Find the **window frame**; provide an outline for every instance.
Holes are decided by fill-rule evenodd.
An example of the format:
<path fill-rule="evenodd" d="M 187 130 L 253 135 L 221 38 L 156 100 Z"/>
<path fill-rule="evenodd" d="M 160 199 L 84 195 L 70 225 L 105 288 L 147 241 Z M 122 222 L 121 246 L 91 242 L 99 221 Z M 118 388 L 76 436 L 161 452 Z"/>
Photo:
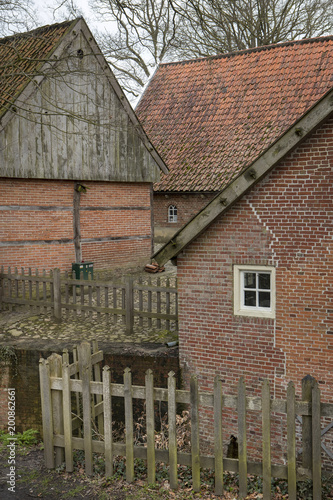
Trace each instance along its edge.
<path fill-rule="evenodd" d="M 234 280 L 233 284 L 234 292 L 234 315 L 240 316 L 244 316 L 275 319 L 276 289 L 276 268 L 273 266 L 245 265 L 234 265 L 233 270 L 233 274 Z M 270 308 L 255 306 L 247 306 L 243 305 L 244 290 L 243 281 L 243 276 L 244 272 L 255 273 L 269 273 L 271 278 L 270 281 L 270 285 L 271 303 Z M 255 290 L 258 291 L 257 285 Z"/>
<path fill-rule="evenodd" d="M 178 209 L 176 205 L 171 204 L 171 205 L 168 206 L 168 223 L 177 223 L 178 221 Z M 171 212 L 171 208 L 172 210 L 172 215 Z"/>

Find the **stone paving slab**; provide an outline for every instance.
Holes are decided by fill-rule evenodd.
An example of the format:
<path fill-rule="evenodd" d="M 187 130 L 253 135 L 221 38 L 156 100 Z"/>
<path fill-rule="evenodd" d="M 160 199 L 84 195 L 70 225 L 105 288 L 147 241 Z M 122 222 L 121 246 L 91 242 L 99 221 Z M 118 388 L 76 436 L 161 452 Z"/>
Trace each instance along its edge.
<path fill-rule="evenodd" d="M 26 347 L 41 344 L 39 342 L 52 344 L 73 345 L 84 340 L 91 341 L 96 339 L 99 343 L 118 344 L 119 348 L 124 347 L 128 344 L 134 344 L 138 345 L 147 344 L 146 348 L 153 345 L 157 347 L 165 344 L 169 342 L 177 340 L 177 332 L 172 332 L 165 330 L 158 330 L 154 328 L 135 327 L 133 334 L 128 335 L 125 330 L 125 326 L 120 323 L 114 324 L 105 317 L 101 316 L 99 320 L 95 318 L 89 318 L 71 317 L 63 319 L 61 323 L 57 323 L 51 314 L 35 314 L 29 311 L 18 311 L 14 312 L 4 312 L 0 313 L 0 345 L 6 345 Z"/>

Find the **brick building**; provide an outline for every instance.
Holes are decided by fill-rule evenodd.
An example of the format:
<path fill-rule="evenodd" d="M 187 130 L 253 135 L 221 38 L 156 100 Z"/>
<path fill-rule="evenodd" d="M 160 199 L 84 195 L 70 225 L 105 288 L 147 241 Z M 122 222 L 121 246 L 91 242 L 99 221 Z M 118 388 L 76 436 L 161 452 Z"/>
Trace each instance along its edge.
<path fill-rule="evenodd" d="M 1 73 L 0 110 L 0 265 L 9 266 L 70 270 L 72 262 L 93 261 L 97 269 L 130 263 L 137 265 L 149 260 L 152 243 L 152 220 L 151 201 L 152 183 L 159 180 L 161 168 L 166 174 L 167 169 L 144 132 L 83 19 L 76 20 L 44 27 L 0 40 Z"/>
<path fill-rule="evenodd" d="M 221 192 L 198 214 L 173 236 L 153 257 L 161 265 L 170 259 L 177 259 L 179 295 L 179 332 L 180 362 L 186 379 L 188 373 L 197 373 L 201 390 L 211 389 L 215 374 L 221 375 L 225 390 L 234 394 L 238 377 L 245 376 L 249 394 L 258 395 L 264 377 L 270 380 L 272 395 L 276 398 L 285 398 L 287 383 L 291 380 L 295 382 L 298 396 L 301 392 L 301 379 L 309 373 L 318 380 L 323 401 L 333 402 L 333 305 L 332 301 L 333 271 L 333 89 L 331 89 L 295 121 L 291 112 L 290 122 L 285 131 L 247 166 L 236 170 Z M 280 416 L 272 421 L 274 443 L 273 458 L 284 421 Z M 257 430 L 259 424 L 253 420 L 248 443 L 256 451 L 260 448 Z M 212 435 L 210 416 L 204 416 L 203 435 L 208 442 Z M 285 93 L 292 111 L 292 102 L 298 95 Z M 332 431 L 324 435 L 332 451 Z M 236 420 L 228 432 L 238 435 Z M 272 65 L 272 80 L 277 69 Z M 331 49 L 331 69 L 333 56 Z"/>
<path fill-rule="evenodd" d="M 332 84 L 332 36 L 313 39 L 290 42 L 206 58 L 159 65 L 136 108 L 136 113 L 154 145 L 171 171 L 167 176 L 162 174 L 160 182 L 154 183 L 154 216 L 156 237 L 165 241 L 196 214 L 240 172 L 260 154 L 324 94 L 329 90 Z"/>

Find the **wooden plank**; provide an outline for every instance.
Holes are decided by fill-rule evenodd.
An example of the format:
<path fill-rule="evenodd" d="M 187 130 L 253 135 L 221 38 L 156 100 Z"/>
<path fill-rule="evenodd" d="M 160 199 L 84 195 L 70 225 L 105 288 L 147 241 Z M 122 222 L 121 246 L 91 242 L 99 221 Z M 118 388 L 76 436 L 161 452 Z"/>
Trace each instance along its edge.
<path fill-rule="evenodd" d="M 288 496 L 289 500 L 296 500 L 297 496 L 296 487 L 296 433 L 295 420 L 296 416 L 295 407 L 295 388 L 293 383 L 289 381 L 287 392 L 287 447 L 288 469 Z"/>
<path fill-rule="evenodd" d="M 76 407 L 76 414 L 79 420 L 78 432 L 78 436 L 81 437 L 82 435 L 82 426 L 81 405 L 81 400 L 80 393 L 76 391 L 75 395 Z M 79 372 L 77 346 L 73 346 L 73 363 L 74 364 L 69 367 L 70 371 L 70 376 L 74 375 L 75 379 L 79 378 L 78 370 Z M 73 371 L 73 365 L 75 365 L 75 371 Z"/>
<path fill-rule="evenodd" d="M 54 457 L 54 449 L 53 438 L 54 434 L 53 429 L 53 424 L 52 403 L 50 381 L 50 374 L 49 363 L 45 359 L 41 358 L 39 364 L 40 387 L 41 395 L 42 418 L 44 451 L 45 466 L 48 468 L 55 468 Z"/>
<path fill-rule="evenodd" d="M 314 381 L 312 391 L 312 440 L 313 464 L 312 468 L 313 476 L 313 500 L 321 500 L 322 496 L 321 477 L 322 473 L 321 468 L 321 427 L 320 400 L 320 390 L 317 381 Z"/>
<path fill-rule="evenodd" d="M 198 385 L 197 375 L 192 375 L 190 379 L 190 393 L 191 415 L 191 443 L 192 465 L 192 474 L 193 492 L 200 492 L 200 457 L 199 434 L 199 408 Z"/>
<path fill-rule="evenodd" d="M 101 368 L 99 362 L 100 361 L 96 362 L 94 360 L 94 356 L 95 354 L 99 354 L 101 353 L 103 358 L 103 353 L 102 351 L 98 351 L 98 342 L 94 339 L 92 343 L 93 348 L 92 365 L 93 365 L 94 373 L 94 380 L 97 382 L 101 382 Z M 97 418 L 97 424 L 98 432 L 100 435 L 104 435 L 104 427 L 103 416 L 101 413 Z M 95 395 L 95 403 L 97 404 L 101 403 L 103 399 L 101 395 Z"/>
<path fill-rule="evenodd" d="M 68 363 L 63 363 L 62 366 L 63 393 L 63 411 L 64 433 L 65 450 L 66 470 L 68 472 L 73 472 L 73 453 L 72 430 L 71 400 L 70 379 L 69 367 Z"/>
<path fill-rule="evenodd" d="M 262 390 L 262 445 L 263 467 L 263 500 L 270 500 L 271 496 L 271 410 L 270 389 L 270 385 L 268 379 L 265 379 L 263 383 Z"/>
<path fill-rule="evenodd" d="M 134 430 L 133 425 L 133 414 L 132 391 L 132 378 L 130 369 L 126 368 L 124 371 L 124 395 L 125 417 L 126 443 L 126 479 L 129 483 L 134 481 L 134 463 L 133 434 Z"/>
<path fill-rule="evenodd" d="M 154 404 L 154 389 L 153 382 L 154 384 L 153 373 L 150 369 L 146 371 L 145 377 L 146 399 L 146 421 L 147 443 L 147 454 L 148 484 L 155 484 L 155 427 Z"/>
<path fill-rule="evenodd" d="M 170 292 L 168 291 L 165 292 L 166 300 L 166 314 L 169 315 L 170 315 Z M 167 330 L 170 330 L 170 321 L 171 320 L 167 319 L 166 320 L 165 326 Z M 170 286 L 170 282 L 169 278 L 167 278 L 166 285 L 166 286 L 169 290 Z"/>
<path fill-rule="evenodd" d="M 312 416 L 303 416 L 302 421 L 302 446 L 303 450 L 302 455 L 302 466 L 305 468 L 312 468 Z M 312 376 L 308 375 L 302 379 L 302 401 L 309 402 L 311 405 L 312 399 L 312 389 L 314 381 Z"/>
<path fill-rule="evenodd" d="M 78 347 L 78 352 L 80 372 L 80 378 L 82 381 L 82 395 L 83 417 L 84 446 L 85 456 L 85 470 L 88 476 L 93 474 L 92 445 L 91 409 L 91 394 L 90 390 L 91 370 L 91 348 L 89 342 L 82 342 Z"/>
<path fill-rule="evenodd" d="M 134 321 L 134 304 L 133 283 L 133 279 L 131 276 L 127 276 L 126 279 L 125 287 L 126 301 L 125 305 L 126 313 L 125 318 L 126 316 L 126 333 L 129 335 L 133 333 Z"/>
<path fill-rule="evenodd" d="M 222 496 L 223 494 L 223 446 L 222 423 L 222 411 L 223 407 L 222 402 L 222 384 L 220 376 L 216 375 L 214 381 L 214 454 L 215 458 L 214 462 L 215 476 L 215 495 Z"/>
<path fill-rule="evenodd" d="M 63 407 L 63 403 L 62 392 L 58 390 L 52 390 L 51 393 L 52 404 L 53 418 L 53 426 L 55 434 L 64 434 Z M 50 374 L 51 377 L 62 377 L 62 359 L 59 354 L 53 353 L 48 359 L 49 362 Z M 58 467 L 64 462 L 65 458 L 64 454 L 64 450 L 58 447 L 55 447 L 55 466 Z"/>
<path fill-rule="evenodd" d="M 53 296 L 54 304 L 54 315 L 55 319 L 57 322 L 61 322 L 61 289 L 60 274 L 60 270 L 58 269 L 54 269 L 53 272 L 53 288 L 54 298 Z"/>
<path fill-rule="evenodd" d="M 240 377 L 238 385 L 238 409 L 237 407 L 238 414 L 238 443 L 239 465 L 239 498 L 245 498 L 247 494 L 247 452 L 246 429 L 246 391 L 244 377 Z"/>
<path fill-rule="evenodd" d="M 139 311 L 137 312 L 141 313 L 143 310 L 143 293 L 142 289 L 134 287 L 136 286 L 134 284 L 133 286 L 133 290 L 138 290 L 138 291 Z M 139 326 L 142 327 L 143 325 L 143 318 L 141 314 L 140 313 L 139 315 Z M 139 285 L 139 287 L 142 283 L 142 277 L 140 276 L 138 281 Z"/>
<path fill-rule="evenodd" d="M 157 282 L 156 300 L 157 314 L 161 314 L 161 293 L 158 289 L 160 286 L 160 277 L 159 279 L 158 277 Z M 157 320 L 156 325 L 159 330 L 161 327 L 161 322 L 160 318 L 157 318 Z"/>
<path fill-rule="evenodd" d="M 111 378 L 110 369 L 107 365 L 103 369 L 103 386 L 104 420 L 104 444 L 105 466 L 105 473 L 106 477 L 111 477 L 113 474 L 113 453 L 112 430 L 112 404 L 110 387 L 111 385 Z"/>
<path fill-rule="evenodd" d="M 152 312 L 152 291 L 153 290 L 149 289 L 147 295 L 148 293 L 147 302 L 148 300 L 147 306 L 148 310 L 148 314 Z M 150 327 L 152 326 L 152 322 L 151 315 L 147 314 L 148 320 L 148 327 Z M 148 283 L 148 284 L 151 288 L 151 278 L 149 278 Z M 144 315 L 143 311 L 142 314 L 143 315 Z"/>
<path fill-rule="evenodd" d="M 178 488 L 177 465 L 177 447 L 176 424 L 176 383 L 175 374 L 172 370 L 168 375 L 168 417 L 169 445 L 169 465 L 170 463 L 169 471 L 170 487 L 174 490 Z"/>

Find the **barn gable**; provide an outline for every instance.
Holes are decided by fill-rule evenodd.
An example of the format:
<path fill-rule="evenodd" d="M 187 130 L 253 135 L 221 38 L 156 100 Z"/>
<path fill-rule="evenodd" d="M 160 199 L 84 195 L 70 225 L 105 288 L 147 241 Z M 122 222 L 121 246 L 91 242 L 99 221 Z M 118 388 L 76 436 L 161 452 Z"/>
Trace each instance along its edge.
<path fill-rule="evenodd" d="M 168 171 L 141 127 L 132 109 L 109 68 L 84 20 L 80 18 L 74 21 L 41 28 L 28 33 L 3 39 L 0 43 L 0 56 L 4 62 L 2 80 L 7 83 L 1 95 L 0 166 L 0 176 L 4 177 L 50 179 L 128 182 L 154 182 L 159 180 L 160 170 Z"/>

